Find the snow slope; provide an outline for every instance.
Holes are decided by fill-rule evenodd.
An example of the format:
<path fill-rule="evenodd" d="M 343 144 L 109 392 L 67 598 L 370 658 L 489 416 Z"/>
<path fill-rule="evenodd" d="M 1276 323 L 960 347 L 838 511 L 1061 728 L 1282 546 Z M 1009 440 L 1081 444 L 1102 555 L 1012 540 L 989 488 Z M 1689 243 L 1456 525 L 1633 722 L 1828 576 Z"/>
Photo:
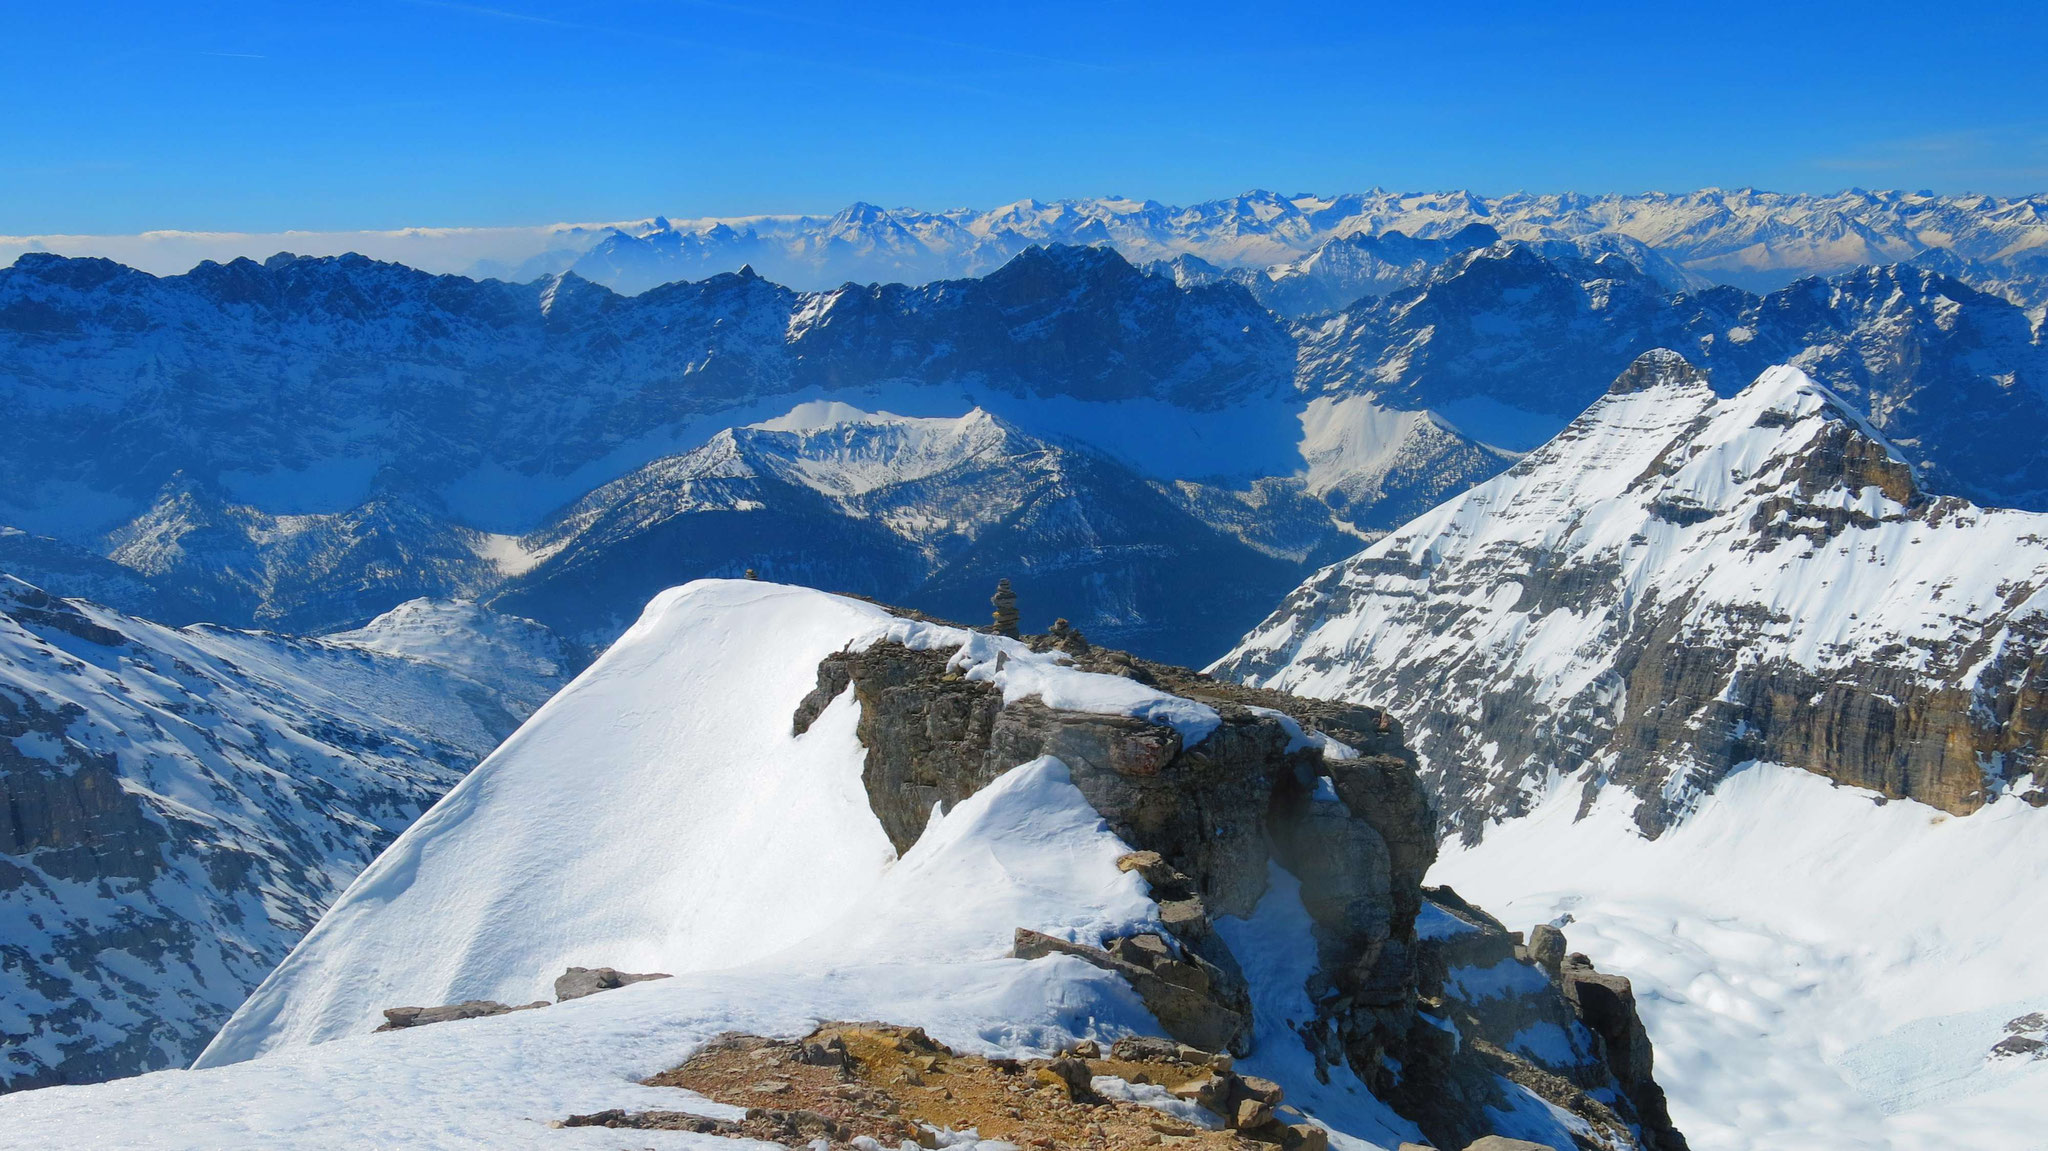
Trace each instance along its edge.
<path fill-rule="evenodd" d="M 554 977 L 572 965 L 689 973 L 755 963 L 816 938 L 839 940 L 849 932 L 818 933 L 900 871 L 859 781 L 864 753 L 852 734 L 857 711 L 849 695 L 802 737 L 791 736 L 791 719 L 825 654 L 891 636 L 918 647 L 964 645 L 963 670 L 1002 683 L 1006 696 L 1041 695 L 1051 706 L 1151 716 L 1197 737 L 1216 726 L 1215 712 L 1126 680 L 1070 671 L 1008 640 L 897 619 L 873 605 L 804 589 L 751 581 L 700 581 L 663 594 L 612 648 L 410 829 L 351 886 L 307 938 L 236 1014 L 199 1063 L 212 1066 L 371 1030 L 385 1007 L 484 998 L 517 1003 L 547 996 Z M 1138 914 L 1137 905 L 1120 896 L 1102 916 Z M 1023 921 L 1002 925 L 1002 947 Z"/>
<path fill-rule="evenodd" d="M 1580 790 L 1561 779 L 1527 816 L 1502 823 L 1474 848 L 1449 847 L 1430 875 L 1517 925 L 1564 921 L 1569 945 L 1633 980 L 1675 1120 L 1698 1151 L 2034 1151 L 2048 1145 L 2048 1060 L 1991 1058 L 2008 1020 L 2048 1008 L 2041 958 L 2048 949 L 2048 811 L 2009 801 L 1960 818 L 1911 801 L 1890 801 L 1782 765 L 1754 764 L 1732 774 L 1691 816 L 1655 841 L 1642 838 L 1623 803 L 1605 800 L 1579 819 Z"/>
<path fill-rule="evenodd" d="M 858 864 L 847 877 L 792 865 L 770 904 L 707 909 L 696 923 L 764 953 L 743 970 L 708 968 L 536 1011 L 373 1036 L 365 1019 L 327 1043 L 281 1049 L 257 1060 L 212 1070 L 169 1072 L 88 1088 L 55 1089 L 0 1098 L 0 1149 L 87 1145 L 143 1149 L 253 1148 L 318 1151 L 336 1148 L 619 1147 L 618 1134 L 600 1129 L 551 1130 L 547 1121 L 613 1107 L 675 1109 L 677 1092 L 640 1087 L 637 1081 L 679 1063 L 703 1042 L 727 1030 L 800 1035 L 822 1019 L 915 1020 L 939 1040 L 968 1051 L 1022 1055 L 1097 1034 L 1106 1038 L 1154 1026 L 1122 979 L 1063 957 L 1031 962 L 1003 958 L 1018 923 L 1077 938 L 1148 923 L 1156 912 L 1139 879 L 1114 867 L 1123 849 L 1052 759 L 1017 768 L 931 825 L 923 839 L 893 868 L 878 824 L 836 819 L 837 800 L 858 791 L 858 760 L 841 747 L 837 765 L 813 757 L 803 765 L 826 778 L 787 780 L 789 805 L 763 815 L 793 817 L 803 829 L 869 834 L 846 845 Z M 672 1132 L 634 1131 L 632 1147 L 730 1147 L 729 1141 Z M 851 744 L 843 716 L 827 716 L 811 734 L 816 743 Z M 674 895 L 624 882 L 611 886 L 612 903 L 630 906 L 648 889 L 664 904 Z M 689 842 L 664 832 L 636 843 L 643 860 Z M 793 930 L 793 913 L 817 914 L 809 934 Z M 546 983 L 514 976 L 503 983 L 533 993 Z M 586 941 L 607 960 L 630 952 Z M 747 920 L 759 920 L 763 937 L 748 938 Z M 799 890 L 813 882 L 825 890 L 814 900 Z M 706 1114 L 730 1115 L 715 1104 L 701 1103 Z M 820 802 L 800 801 L 808 783 Z M 533 939 L 531 958 L 549 953 Z"/>

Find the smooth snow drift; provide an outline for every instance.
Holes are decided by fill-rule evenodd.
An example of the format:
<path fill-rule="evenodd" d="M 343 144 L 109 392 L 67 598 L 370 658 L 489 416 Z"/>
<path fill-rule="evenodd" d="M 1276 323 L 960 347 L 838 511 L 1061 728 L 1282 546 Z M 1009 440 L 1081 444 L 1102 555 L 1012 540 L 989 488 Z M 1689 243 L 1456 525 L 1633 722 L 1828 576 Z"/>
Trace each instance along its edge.
<path fill-rule="evenodd" d="M 1560 781 L 1530 815 L 1498 824 L 1476 848 L 1449 847 L 1430 875 L 1515 925 L 1562 921 L 1570 946 L 1633 980 L 1676 1122 L 1696 1151 L 2016 1151 L 2048 1147 L 2048 1059 L 1991 1057 L 2008 1020 L 2048 1008 L 2048 812 L 2009 799 L 1964 817 L 1842 786 L 1798 769 L 1759 763 L 1727 777 L 1695 813 L 1654 842 L 1641 838 L 1617 789 L 1579 821 L 1579 781 Z"/>

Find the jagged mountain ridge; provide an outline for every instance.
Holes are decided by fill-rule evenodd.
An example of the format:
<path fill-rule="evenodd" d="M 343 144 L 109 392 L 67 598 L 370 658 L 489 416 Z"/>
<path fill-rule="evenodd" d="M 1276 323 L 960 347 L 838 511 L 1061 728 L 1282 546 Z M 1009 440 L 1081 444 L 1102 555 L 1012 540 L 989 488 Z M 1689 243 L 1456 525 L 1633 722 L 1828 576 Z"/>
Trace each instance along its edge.
<path fill-rule="evenodd" d="M 1407 716 L 1452 830 L 1475 841 L 1491 821 L 1519 815 L 1559 777 L 1584 780 L 1588 801 L 1606 786 L 1631 790 L 1643 831 L 1660 833 L 1737 765 L 1757 759 L 1806 768 L 1836 781 L 1966 814 L 2038 774 L 2042 731 L 2030 701 L 2048 653 L 2048 524 L 2039 513 L 1988 510 L 1922 490 L 1909 464 L 1842 400 L 1792 368 L 1776 368 L 1725 400 L 1675 352 L 1648 353 L 1565 432 L 1502 475 L 1429 512 L 1354 558 L 1318 572 L 1216 668 L 1248 682 L 1340 698 L 1382 698 Z"/>
<path fill-rule="evenodd" d="M 743 274 L 626 297 L 570 276 L 523 287 L 434 277 L 360 260 L 274 260 L 159 281 L 100 263 L 42 259 L 0 274 L 1 408 L 41 431 L 12 462 L 9 517 L 61 541 L 0 538 L 0 553 L 136 612 L 306 631 L 351 626 L 414 596 L 487 597 L 512 584 L 544 582 L 570 507 L 639 470 L 697 449 L 713 435 L 828 397 L 925 416 L 955 417 L 977 405 L 1042 442 L 1106 453 L 1143 482 L 1124 482 L 1139 503 L 1161 489 L 1198 522 L 1195 537 L 1231 536 L 1244 548 L 1219 574 L 1275 558 L 1304 567 L 1332 559 L 1503 467 L 1514 455 L 1557 430 L 1637 353 L 1665 343 L 1689 349 L 1729 388 L 1778 359 L 1800 364 L 1872 418 L 1916 462 L 1928 487 L 2000 505 L 2048 505 L 2048 464 L 2027 430 L 2044 418 L 2042 329 L 2012 305 L 1911 265 L 1865 270 L 1755 298 L 1732 287 L 1675 295 L 1621 255 L 1564 256 L 1543 245 L 1504 243 L 1470 249 L 1408 287 L 1306 328 L 1274 318 L 1234 284 L 1181 288 L 1102 249 L 1034 250 L 984 280 L 798 294 Z M 848 501 L 785 489 L 816 537 L 841 541 L 858 586 L 935 611 L 979 615 L 915 596 L 932 557 Z M 747 553 L 737 538 L 725 554 L 641 552 L 601 611 L 622 622 L 639 599 L 674 580 L 798 561 L 791 542 Z M 1157 619 L 1109 588 L 1082 597 L 1105 608 L 1080 622 L 1138 646 Z M 1074 565 L 1046 548 L 1057 534 L 1007 533 L 1020 551 L 982 551 L 988 569 Z M 936 505 L 988 496 L 992 476 L 926 479 L 915 499 Z M 1092 548 L 1144 543 L 1099 532 Z M 1198 660 L 1214 653 L 1177 648 L 1153 654 Z M 116 559 L 140 584 L 93 558 Z"/>
<path fill-rule="evenodd" d="M 1415 239 L 1397 231 L 1380 234 L 1360 233 L 1333 240 L 1297 260 L 1264 268 L 1218 267 L 1191 255 L 1148 264 L 1148 269 L 1184 285 L 1227 281 L 1239 283 L 1272 311 L 1301 320 L 1339 311 L 1361 300 L 1424 283 L 1466 252 L 1504 242 L 1500 232 L 1487 224 L 1473 223 L 1442 239 Z M 1560 261 L 1595 261 L 1610 255 L 1638 268 L 1667 291 L 1699 290 L 1712 285 L 1710 280 L 1686 272 L 1636 240 L 1611 233 L 1595 233 L 1574 239 L 1516 240 L 1514 246 Z M 1988 274 L 1982 268 L 1970 267 L 1970 275 Z"/>
<path fill-rule="evenodd" d="M 360 631 L 319 641 L 206 627 L 175 629 L 61 598 L 0 575 L 0 812 L 0 1031 L 6 1039 L 0 1090 L 104 1079 L 185 1063 L 365 865 L 567 678 L 568 655 L 542 628 L 461 605 L 410 604 Z"/>
<path fill-rule="evenodd" d="M 1319 326 L 1302 341 L 1300 384 L 1308 393 L 1368 394 L 1388 408 L 1441 410 L 1481 439 L 1526 448 L 1548 437 L 1595 400 L 1630 359 L 1657 346 L 1677 349 L 1702 367 L 1724 394 L 1732 394 L 1774 363 L 1796 365 L 1850 403 L 1916 465 L 1929 488 L 1996 506 L 2048 508 L 2048 464 L 2031 429 L 2048 424 L 2048 334 L 2018 307 L 1914 264 L 1864 268 L 1825 280 L 1805 280 L 1760 298 L 1728 287 L 1675 295 L 1625 261 L 1546 258 L 1526 245 L 1497 245 L 1471 250 L 1420 285 L 1358 304 Z"/>
<path fill-rule="evenodd" d="M 435 276 L 352 257 L 205 265 L 184 276 L 156 279 L 107 262 L 28 256 L 0 274 L 0 395 L 10 416 L 33 421 L 42 433 L 7 461 L 12 501 L 30 513 L 58 499 L 66 482 L 121 500 L 149 499 L 181 473 L 198 481 L 257 475 L 268 512 L 336 511 L 379 491 L 449 494 L 464 512 L 506 497 L 494 477 L 543 481 L 509 514 L 519 529 L 595 484 L 574 480 L 588 468 L 599 482 L 651 457 L 696 446 L 703 418 L 807 389 L 833 391 L 897 382 L 950 388 L 968 383 L 1000 394 L 1102 401 L 1148 398 L 1191 408 L 1214 408 L 1290 386 L 1294 348 L 1285 327 L 1233 285 L 1179 290 L 1100 250 L 1029 253 L 987 278 L 915 288 L 891 285 L 802 296 L 744 272 L 627 298 L 571 275 L 519 286 Z M 110 520 L 105 502 L 45 518 Z M 48 530 L 17 514 L 18 527 Z"/>

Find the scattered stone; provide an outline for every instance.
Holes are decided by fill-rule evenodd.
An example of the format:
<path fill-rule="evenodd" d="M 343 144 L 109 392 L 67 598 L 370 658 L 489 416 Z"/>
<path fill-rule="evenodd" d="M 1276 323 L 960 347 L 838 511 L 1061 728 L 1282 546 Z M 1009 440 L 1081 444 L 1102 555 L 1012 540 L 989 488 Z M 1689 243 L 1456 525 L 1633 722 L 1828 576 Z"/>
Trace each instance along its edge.
<path fill-rule="evenodd" d="M 1111 1058 L 1118 1061 L 1135 1062 L 1158 1061 L 1177 1061 L 1183 1046 L 1166 1038 L 1154 1036 L 1131 1036 L 1116 1041 L 1111 1047 Z"/>
<path fill-rule="evenodd" d="M 1092 651 L 1092 647 L 1078 628 L 1073 627 L 1067 619 L 1059 618 L 1054 621 L 1045 638 L 1046 644 L 1050 649 L 1063 651 L 1078 657 L 1088 656 Z"/>
<path fill-rule="evenodd" d="M 1464 1151 L 1558 1151 L 1549 1145 L 1494 1135 L 1488 1135 L 1467 1145 Z"/>
<path fill-rule="evenodd" d="M 1030 960 L 1056 954 L 1075 957 L 1103 969 L 1122 975 L 1168 1033 L 1201 1050 L 1205 1062 L 1210 1051 L 1224 1050 L 1247 1039 L 1250 1028 L 1249 1015 L 1226 1006 L 1207 995 L 1206 981 L 1201 991 L 1187 985 L 1194 980 L 1191 967 L 1174 961 L 1167 971 L 1158 972 L 1120 958 L 1106 950 L 1070 942 L 1020 927 L 1014 936 L 1013 957 Z"/>
<path fill-rule="evenodd" d="M 1283 1092 L 1281 1086 L 1271 1080 L 1256 1076 L 1236 1076 L 1234 1080 L 1233 1097 L 1242 1097 L 1277 1106 L 1283 1100 Z"/>
<path fill-rule="evenodd" d="M 741 1124 L 681 1112 L 665 1111 L 626 1112 L 622 1109 L 610 1109 L 586 1115 L 574 1115 L 550 1125 L 558 1127 L 595 1127 L 664 1130 L 674 1130 L 731 1137 L 741 1135 Z"/>
<path fill-rule="evenodd" d="M 670 978 L 667 973 L 649 973 L 639 974 L 622 972 L 609 967 L 595 968 L 570 967 L 553 983 L 557 1002 L 564 1002 L 639 982 Z"/>
<path fill-rule="evenodd" d="M 1180 1045 L 1161 1039 L 1112 1045 L 1108 1057 L 1083 1058 L 1086 1042 L 1051 1060 L 996 1060 L 956 1054 L 916 1029 L 877 1023 L 834 1023 L 796 1041 L 729 1033 L 714 1040 L 681 1066 L 645 1081 L 648 1086 L 681 1088 L 744 1111 L 744 1119 L 720 1121 L 677 1111 L 609 1112 L 572 1117 L 561 1125 L 684 1130 L 796 1147 L 825 1145 L 940 1146 L 954 1133 L 976 1128 L 982 1139 L 1025 1147 L 1131 1149 L 1170 1145 L 1190 1151 L 1254 1151 L 1256 1141 L 1292 1147 L 1286 1129 L 1269 1119 L 1255 1131 L 1207 1130 L 1146 1106 L 1099 1097 L 1091 1089 L 1098 1076 L 1156 1083 L 1171 1090 L 1194 1079 L 1210 1085 L 1198 1093 L 1223 1101 L 1229 1091 L 1207 1067 L 1207 1052 L 1193 1066 L 1179 1059 Z M 801 1054 L 812 1049 L 839 1053 L 838 1067 L 808 1063 Z M 777 1067 L 775 1078 L 761 1078 L 764 1064 Z"/>
<path fill-rule="evenodd" d="M 1311 1124 L 1290 1124 L 1280 1129 L 1280 1141 L 1283 1151 L 1329 1151 L 1328 1132 L 1322 1127 Z"/>

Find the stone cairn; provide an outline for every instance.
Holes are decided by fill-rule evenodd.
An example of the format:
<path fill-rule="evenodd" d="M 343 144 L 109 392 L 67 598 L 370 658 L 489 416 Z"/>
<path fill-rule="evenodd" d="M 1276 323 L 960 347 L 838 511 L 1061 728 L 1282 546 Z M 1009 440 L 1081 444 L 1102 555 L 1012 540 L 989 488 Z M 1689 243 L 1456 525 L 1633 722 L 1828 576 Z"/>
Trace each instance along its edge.
<path fill-rule="evenodd" d="M 1017 598 L 1009 580 L 1003 577 L 998 583 L 997 588 L 990 601 L 993 608 L 991 629 L 994 634 L 1015 638 L 1019 636 L 1020 614 L 1017 609 Z"/>

